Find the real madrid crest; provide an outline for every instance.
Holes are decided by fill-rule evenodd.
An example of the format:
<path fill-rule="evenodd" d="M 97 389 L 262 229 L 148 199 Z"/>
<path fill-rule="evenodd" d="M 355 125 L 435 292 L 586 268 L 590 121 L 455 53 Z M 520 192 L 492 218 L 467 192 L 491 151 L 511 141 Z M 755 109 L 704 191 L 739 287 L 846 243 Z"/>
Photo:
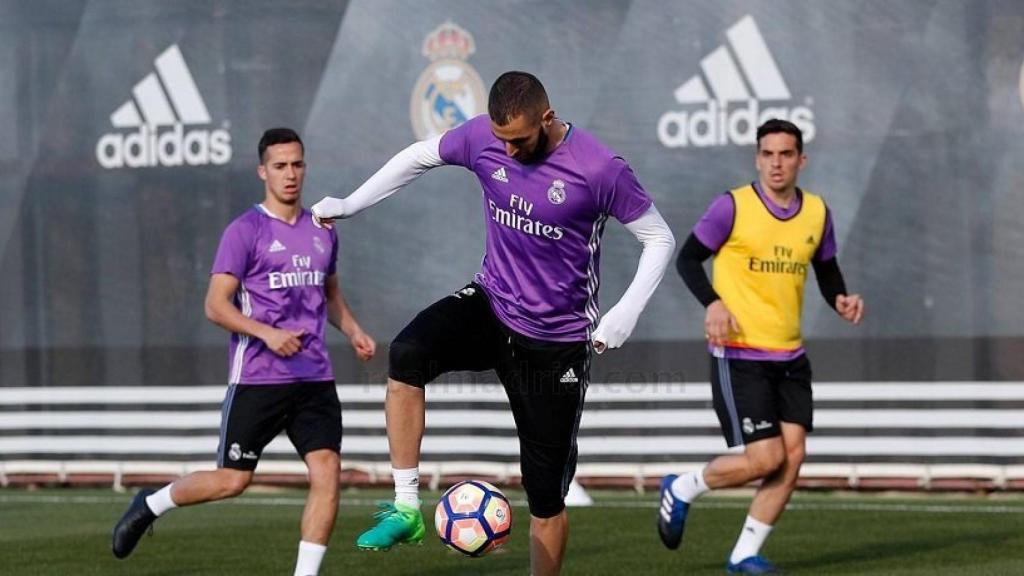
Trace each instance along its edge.
<path fill-rule="evenodd" d="M 555 179 L 552 183 L 547 192 L 548 199 L 552 204 L 559 205 L 563 203 L 566 199 L 565 182 L 559 179 Z"/>
<path fill-rule="evenodd" d="M 425 38 L 422 53 L 433 62 L 419 76 L 411 95 L 410 116 L 415 136 L 421 140 L 435 137 L 477 115 L 484 111 L 486 96 L 483 82 L 473 67 L 468 64 L 467 58 L 475 52 L 475 41 L 470 33 L 449 20 L 433 31 Z"/>

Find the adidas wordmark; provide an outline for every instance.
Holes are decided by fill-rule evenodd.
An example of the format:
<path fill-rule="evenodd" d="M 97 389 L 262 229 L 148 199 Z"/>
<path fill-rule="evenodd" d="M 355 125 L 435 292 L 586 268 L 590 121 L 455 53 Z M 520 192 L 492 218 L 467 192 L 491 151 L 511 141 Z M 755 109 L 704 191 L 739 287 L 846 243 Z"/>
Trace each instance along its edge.
<path fill-rule="evenodd" d="M 704 79 L 697 73 L 677 88 L 673 94 L 677 103 L 688 108 L 665 112 L 658 121 L 657 132 L 659 140 L 666 147 L 700 147 L 756 144 L 756 128 L 768 119 L 775 118 L 791 121 L 802 130 L 805 141 L 813 140 L 815 133 L 813 110 L 806 106 L 766 106 L 764 102 L 784 102 L 791 99 L 791 93 L 753 17 L 747 15 L 727 30 L 728 45 L 719 46 L 700 61 Z M 704 105 L 703 109 L 691 106 Z"/>
<path fill-rule="evenodd" d="M 207 108 L 179 49 L 176 44 L 169 47 L 154 60 L 155 71 L 148 74 L 133 87 L 131 97 L 111 114 L 110 121 L 114 128 L 136 129 L 133 133 L 115 132 L 104 134 L 97 143 L 95 153 L 100 166 L 108 169 L 190 165 L 225 164 L 231 160 L 230 133 L 224 128 L 210 130 L 203 128 L 185 130 L 186 126 L 209 125 L 211 121 Z"/>

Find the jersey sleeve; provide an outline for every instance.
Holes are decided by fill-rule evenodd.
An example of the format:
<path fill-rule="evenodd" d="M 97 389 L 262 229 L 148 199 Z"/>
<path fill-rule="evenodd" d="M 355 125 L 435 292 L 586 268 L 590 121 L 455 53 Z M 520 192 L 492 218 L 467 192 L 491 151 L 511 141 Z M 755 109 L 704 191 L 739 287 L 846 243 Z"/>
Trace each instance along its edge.
<path fill-rule="evenodd" d="M 614 217 L 622 223 L 627 224 L 639 218 L 653 205 L 653 201 L 637 179 L 629 165 L 621 157 L 614 157 L 611 162 L 618 167 L 613 173 L 615 177 L 606 183 L 599 184 L 598 191 L 598 200 L 604 212 Z"/>
<path fill-rule="evenodd" d="M 471 170 L 482 143 L 481 130 L 485 130 L 487 134 L 491 134 L 488 115 L 479 115 L 448 131 L 441 137 L 439 148 L 441 158 L 446 164 L 462 166 Z"/>
<path fill-rule="evenodd" d="M 211 270 L 211 274 L 225 273 L 230 274 L 240 280 L 244 280 L 256 231 L 252 225 L 242 220 L 236 220 L 227 227 L 222 236 Z"/>
<path fill-rule="evenodd" d="M 826 205 L 825 223 L 821 241 L 814 255 L 814 259 L 818 261 L 828 261 L 835 257 L 837 253 L 837 243 L 835 237 L 833 223 L 830 211 Z"/>
<path fill-rule="evenodd" d="M 726 242 L 732 231 L 735 218 L 735 202 L 731 193 L 727 192 L 715 198 L 693 228 L 693 234 L 702 244 L 713 252 L 717 252 Z"/>

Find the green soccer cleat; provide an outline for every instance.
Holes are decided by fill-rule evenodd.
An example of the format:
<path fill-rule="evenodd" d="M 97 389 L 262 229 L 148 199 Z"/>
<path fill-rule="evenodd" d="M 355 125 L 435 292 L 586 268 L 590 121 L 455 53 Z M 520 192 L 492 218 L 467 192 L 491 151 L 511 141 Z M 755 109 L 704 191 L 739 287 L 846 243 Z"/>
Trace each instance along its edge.
<path fill-rule="evenodd" d="M 396 544 L 420 544 L 424 538 L 426 530 L 422 514 L 419 508 L 390 502 L 382 502 L 378 504 L 379 509 L 374 516 L 378 521 L 377 525 L 361 534 L 358 538 L 356 544 L 357 548 L 364 550 L 386 551 Z"/>

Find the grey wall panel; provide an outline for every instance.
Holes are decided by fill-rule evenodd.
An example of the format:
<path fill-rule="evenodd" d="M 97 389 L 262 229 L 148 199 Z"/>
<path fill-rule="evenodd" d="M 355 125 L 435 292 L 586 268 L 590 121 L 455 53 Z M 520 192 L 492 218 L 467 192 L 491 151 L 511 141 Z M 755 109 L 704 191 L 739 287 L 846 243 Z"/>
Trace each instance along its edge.
<path fill-rule="evenodd" d="M 465 114 L 481 113 L 488 84 L 505 69 L 534 71 L 545 83 L 560 116 L 592 131 L 628 159 L 681 241 L 715 194 L 754 178 L 750 122 L 767 113 L 797 117 L 808 131 L 809 164 L 801 183 L 824 196 L 833 212 L 847 284 L 868 297 L 869 321 L 857 329 L 842 322 L 822 303 L 810 278 L 804 329 L 829 378 L 1020 378 L 1019 348 L 1024 318 L 1015 287 L 1024 283 L 1022 236 L 1024 161 L 1024 5 L 1014 1 L 778 2 L 637 0 L 632 2 L 536 2 L 469 3 L 453 1 L 260 2 L 0 2 L 0 121 L 13 137 L 0 141 L 0 385 L 211 384 L 223 381 L 226 336 L 202 317 L 207 274 L 223 226 L 263 194 L 255 172 L 255 140 L 271 124 L 302 129 L 308 149 L 307 205 L 326 194 L 345 195 L 412 140 L 425 119 L 414 104 L 433 62 L 422 50 L 427 36 L 449 21 L 473 37 L 474 52 L 454 57 L 462 74 L 451 86 L 468 86 L 479 75 L 475 104 L 461 101 Z M 484 239 L 478 186 L 471 174 L 456 168 L 434 170 L 393 199 L 339 226 L 343 287 L 364 324 L 385 344 L 422 307 L 463 284 L 478 269 Z M 702 376 L 707 361 L 699 354 L 703 312 L 671 270 L 625 348 L 594 363 L 600 373 L 633 370 Z M 154 131 L 171 139 L 197 132 L 230 137 L 230 146 L 185 164 L 104 168 L 118 162 L 109 135 L 123 144 L 143 129 L 126 120 L 133 108 L 143 119 L 158 118 L 160 94 L 170 103 L 171 120 Z M 613 305 L 633 276 L 639 245 L 614 223 L 603 240 L 603 309 Z M 183 88 L 157 64 L 175 46 L 208 114 L 200 120 L 174 100 Z M 364 369 L 351 362 L 342 336 L 331 335 L 340 380 L 383 378 L 384 357 Z"/>

